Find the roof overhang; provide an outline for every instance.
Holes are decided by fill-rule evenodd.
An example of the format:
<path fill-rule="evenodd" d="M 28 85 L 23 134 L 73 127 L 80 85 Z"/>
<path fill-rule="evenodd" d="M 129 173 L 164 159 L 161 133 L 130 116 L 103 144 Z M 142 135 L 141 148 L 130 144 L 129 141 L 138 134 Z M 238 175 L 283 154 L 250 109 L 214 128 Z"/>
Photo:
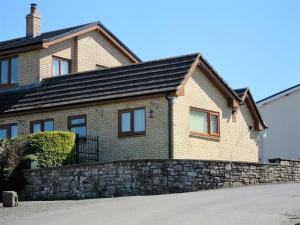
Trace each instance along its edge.
<path fill-rule="evenodd" d="M 264 122 L 257 107 L 252 95 L 249 89 L 247 89 L 241 97 L 241 98 L 247 105 L 252 116 L 254 120 L 254 128 L 259 131 L 260 131 L 264 130 L 268 128 Z"/>
<path fill-rule="evenodd" d="M 52 40 L 43 40 L 43 42 L 36 44 L 36 43 L 25 46 L 8 49 L 0 52 L 0 57 L 3 57 L 20 53 L 31 51 L 48 48 L 51 46 L 78 36 L 92 31 L 97 31 L 102 35 L 114 46 L 121 52 L 133 63 L 138 63 L 142 61 L 123 45 L 118 39 L 109 32 L 108 31 L 105 27 L 100 25 L 101 24 L 97 24 L 95 25 L 82 30 L 62 37 Z"/>
<path fill-rule="evenodd" d="M 288 95 L 296 91 L 300 90 L 300 84 L 296 85 L 287 89 L 272 95 L 257 102 L 257 106 L 260 107 L 272 101 L 276 100 L 280 98 Z"/>
<path fill-rule="evenodd" d="M 199 55 L 195 61 L 186 75 L 182 83 L 178 88 L 176 92 L 178 96 L 184 95 L 184 89 L 187 82 L 189 80 L 196 68 L 199 68 L 206 76 L 218 89 L 226 98 L 228 102 L 228 106 L 235 108 L 238 108 L 241 104 L 243 102 L 237 94 L 229 86 L 214 69 L 207 61 L 203 56 Z"/>

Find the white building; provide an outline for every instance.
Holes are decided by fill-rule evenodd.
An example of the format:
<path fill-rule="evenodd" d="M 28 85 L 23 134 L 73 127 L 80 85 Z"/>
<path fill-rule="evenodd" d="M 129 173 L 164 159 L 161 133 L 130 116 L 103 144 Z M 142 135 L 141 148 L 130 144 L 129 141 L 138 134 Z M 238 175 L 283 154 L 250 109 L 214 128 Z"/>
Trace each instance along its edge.
<path fill-rule="evenodd" d="M 267 162 L 271 158 L 300 159 L 300 84 L 297 85 L 261 100 L 257 102 L 258 108 L 263 118 L 269 129 L 266 130 L 266 137 L 260 139 L 260 162 Z"/>

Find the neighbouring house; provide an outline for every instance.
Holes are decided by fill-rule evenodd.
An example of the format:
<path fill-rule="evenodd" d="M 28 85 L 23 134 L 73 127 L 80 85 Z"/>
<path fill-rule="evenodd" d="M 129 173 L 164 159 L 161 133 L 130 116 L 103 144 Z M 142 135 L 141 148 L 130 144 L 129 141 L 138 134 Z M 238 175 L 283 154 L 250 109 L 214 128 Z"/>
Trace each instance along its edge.
<path fill-rule="evenodd" d="M 259 101 L 257 103 L 258 108 L 269 128 L 266 132 L 266 137 L 260 140 L 260 161 L 266 162 L 271 158 L 298 159 L 300 158 L 300 114 L 299 110 L 300 104 L 300 84 L 299 84 L 292 87 L 270 96 Z"/>
<path fill-rule="evenodd" d="M 103 25 L 97 22 L 45 33 L 41 32 L 40 18 L 37 12 L 36 4 L 31 4 L 31 13 L 26 16 L 26 37 L 0 42 L 1 81 L 0 100 L 0 138 L 8 138 L 43 131 L 59 130 L 64 131 L 69 130 L 83 136 L 97 136 L 99 141 L 99 161 L 138 159 L 203 159 L 249 161 L 258 162 L 258 141 L 260 134 L 266 127 L 257 109 L 249 89 L 232 90 L 201 54 L 193 54 L 151 61 L 143 62 Z"/>

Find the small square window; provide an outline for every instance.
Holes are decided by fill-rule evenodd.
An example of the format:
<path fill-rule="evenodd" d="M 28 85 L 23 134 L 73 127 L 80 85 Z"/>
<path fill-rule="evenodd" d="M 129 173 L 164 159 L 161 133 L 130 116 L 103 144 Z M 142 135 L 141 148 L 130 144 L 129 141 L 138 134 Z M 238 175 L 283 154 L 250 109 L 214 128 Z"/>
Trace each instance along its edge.
<path fill-rule="evenodd" d="M 191 107 L 190 112 L 190 132 L 191 136 L 210 137 L 215 139 L 220 137 L 220 132 L 219 121 L 220 121 L 219 117 L 219 113 L 207 110 L 195 108 Z"/>
<path fill-rule="evenodd" d="M 53 57 L 52 64 L 52 72 L 54 76 L 56 76 L 68 74 L 70 73 L 71 64 L 71 60 L 58 57 Z"/>
<path fill-rule="evenodd" d="M 54 120 L 52 119 L 46 119 L 48 120 L 44 120 L 32 121 L 31 124 L 31 133 L 35 133 L 49 131 L 54 131 Z"/>
<path fill-rule="evenodd" d="M 17 125 L 15 124 L 7 124 L 5 125 L 0 125 L 0 140 L 11 139 L 17 137 L 18 133 L 17 135 Z"/>
<path fill-rule="evenodd" d="M 145 134 L 146 129 L 145 118 L 145 108 L 134 108 L 136 109 L 131 109 L 119 110 L 119 136 L 123 136 L 138 135 Z"/>

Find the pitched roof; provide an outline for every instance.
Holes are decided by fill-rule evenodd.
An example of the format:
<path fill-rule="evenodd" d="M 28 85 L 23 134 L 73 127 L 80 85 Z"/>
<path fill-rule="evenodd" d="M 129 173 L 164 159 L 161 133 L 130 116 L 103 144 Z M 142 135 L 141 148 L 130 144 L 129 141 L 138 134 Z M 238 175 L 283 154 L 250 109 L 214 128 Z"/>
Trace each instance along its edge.
<path fill-rule="evenodd" d="M 93 27 L 98 26 L 100 27 L 106 32 L 115 40 L 135 58 L 139 61 L 141 61 L 141 59 L 134 54 L 130 49 L 115 36 L 111 31 L 98 21 L 97 22 L 93 22 L 76 26 L 57 30 L 48 32 L 41 33 L 41 34 L 35 37 L 22 37 L 14 39 L 4 41 L 0 42 L 0 52 L 2 52 L 17 49 L 31 46 L 40 44 L 44 44 L 52 42 L 73 34 L 86 30 Z"/>
<path fill-rule="evenodd" d="M 234 89 L 234 90 L 239 97 L 242 98 L 245 94 L 247 92 L 248 88 L 241 88 L 237 89 Z"/>
<path fill-rule="evenodd" d="M 243 88 L 235 89 L 234 90 L 242 100 L 244 103 L 248 104 L 249 109 L 251 114 L 252 114 L 253 118 L 256 118 L 256 121 L 259 123 L 255 123 L 256 129 L 259 130 L 263 130 L 267 128 L 267 127 L 262 118 L 257 107 L 252 95 L 250 89 L 246 87 L 247 88 Z"/>
<path fill-rule="evenodd" d="M 300 89 L 300 84 L 296 84 L 298 85 L 295 85 L 282 91 L 281 91 L 270 96 L 258 101 L 257 102 L 258 105 L 261 105 L 267 102 L 271 101 L 280 97 L 286 95 L 295 91 L 299 89 Z"/>
<path fill-rule="evenodd" d="M 76 104 L 121 98 L 161 93 L 174 92 L 181 83 L 190 69 L 192 64 L 199 58 L 199 54 L 192 54 L 183 56 L 151 61 L 132 65 L 91 71 L 56 77 L 44 79 L 38 86 L 19 88 L 12 90 L 0 92 L 0 113 L 8 113 L 24 111 Z"/>

